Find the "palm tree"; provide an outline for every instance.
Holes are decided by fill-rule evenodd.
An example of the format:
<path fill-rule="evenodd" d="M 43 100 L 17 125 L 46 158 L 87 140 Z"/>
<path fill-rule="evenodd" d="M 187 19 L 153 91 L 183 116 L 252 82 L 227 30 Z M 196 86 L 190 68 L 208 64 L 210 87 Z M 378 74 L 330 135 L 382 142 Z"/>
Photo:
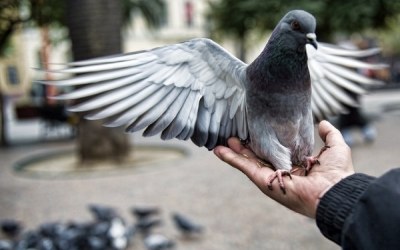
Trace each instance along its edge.
<path fill-rule="evenodd" d="M 156 28 L 160 26 L 164 22 L 165 18 L 166 11 L 165 0 L 122 0 L 123 8 L 123 20 L 124 24 L 129 24 L 133 18 L 135 13 L 140 12 L 145 20 L 147 24 L 150 28 Z"/>
<path fill-rule="evenodd" d="M 151 10 L 158 10 L 153 6 L 159 6 L 160 0 L 148 1 L 150 0 L 126 0 L 122 1 L 98 0 L 67 0 L 67 25 L 69 29 L 74 60 L 81 60 L 113 54 L 117 54 L 122 52 L 121 30 L 124 16 L 126 20 L 131 17 L 132 8 L 140 8 L 152 25 L 156 25 L 159 14 Z M 117 162 L 123 161 L 129 152 L 129 143 L 128 138 L 119 128 L 113 129 L 103 127 L 101 121 L 89 121 L 81 119 L 78 128 L 78 152 L 81 162 L 90 162 L 94 160 L 110 159 Z M 148 8 L 152 5 L 152 9 Z"/>

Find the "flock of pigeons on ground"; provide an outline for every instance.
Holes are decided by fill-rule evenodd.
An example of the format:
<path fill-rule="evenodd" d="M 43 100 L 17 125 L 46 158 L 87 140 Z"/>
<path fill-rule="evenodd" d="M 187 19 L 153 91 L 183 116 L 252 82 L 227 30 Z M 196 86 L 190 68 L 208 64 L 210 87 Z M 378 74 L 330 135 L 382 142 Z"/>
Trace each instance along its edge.
<path fill-rule="evenodd" d="M 130 210 L 135 218 L 135 223 L 129 226 L 122 217 L 117 214 L 116 210 L 111 207 L 100 205 L 89 205 L 89 210 L 93 216 L 93 220 L 84 222 L 66 222 L 68 223 L 56 222 L 44 223 L 33 230 L 24 231 L 21 223 L 15 220 L 2 220 L 0 223 L 3 239 L 0 238 L 0 250 L 110 250 L 120 250 L 127 249 L 141 239 L 142 243 L 147 250 L 161 250 L 174 249 L 176 245 L 175 241 L 162 234 L 154 232 L 154 229 L 158 227 L 163 223 L 160 217 L 160 209 L 156 207 L 135 207 Z M 190 237 L 198 235 L 203 231 L 203 227 L 179 213 L 172 213 L 171 218 L 180 234 L 186 237 Z"/>

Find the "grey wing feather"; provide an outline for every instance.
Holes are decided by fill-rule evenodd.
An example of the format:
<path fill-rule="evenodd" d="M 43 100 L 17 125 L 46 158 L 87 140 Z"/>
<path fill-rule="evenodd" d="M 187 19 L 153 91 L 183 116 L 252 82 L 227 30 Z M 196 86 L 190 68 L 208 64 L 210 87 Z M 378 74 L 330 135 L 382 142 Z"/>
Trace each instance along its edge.
<path fill-rule="evenodd" d="M 57 96 L 56 99 L 65 100 L 85 98 L 83 102 L 69 108 L 74 112 L 90 112 L 85 118 L 92 119 L 111 119 L 105 126 L 126 126 L 126 131 L 133 132 L 144 129 L 143 136 L 150 136 L 161 133 L 161 139 L 169 139 L 176 138 L 186 140 L 190 138 L 195 144 L 212 149 L 217 145 L 226 143 L 227 138 L 237 136 L 245 140 L 248 136 L 245 103 L 245 96 L 246 64 L 237 59 L 217 44 L 208 39 L 200 38 L 177 44 L 157 48 L 150 50 L 116 56 L 100 58 L 78 62 L 69 63 L 65 69 L 55 70 L 55 72 L 70 74 L 83 74 L 78 76 L 63 80 L 51 81 L 43 83 L 61 86 L 82 86 L 71 92 Z"/>
<path fill-rule="evenodd" d="M 339 114 L 347 111 L 346 107 L 359 105 L 349 93 L 353 93 L 359 95 L 366 93 L 364 86 L 371 85 L 379 85 L 383 82 L 361 75 L 355 70 L 364 69 L 378 70 L 387 67 L 385 64 L 374 64 L 363 62 L 359 59 L 361 58 L 377 54 L 381 50 L 376 48 L 365 50 L 353 50 L 345 49 L 329 44 L 319 43 L 317 51 L 311 46 L 307 45 L 308 63 L 311 79 L 313 91 L 312 98 L 312 108 L 314 116 L 319 120 L 324 119 L 330 116 Z"/>

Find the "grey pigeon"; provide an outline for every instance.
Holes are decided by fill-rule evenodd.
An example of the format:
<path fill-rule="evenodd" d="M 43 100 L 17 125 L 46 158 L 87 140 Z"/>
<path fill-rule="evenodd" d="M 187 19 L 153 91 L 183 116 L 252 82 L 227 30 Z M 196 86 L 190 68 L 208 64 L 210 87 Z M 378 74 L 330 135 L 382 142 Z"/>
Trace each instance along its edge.
<path fill-rule="evenodd" d="M 347 50 L 321 43 L 317 45 L 315 32 L 316 22 L 312 15 L 302 10 L 293 10 L 286 14 L 275 28 L 263 51 L 252 63 L 248 65 L 236 58 L 219 45 L 209 39 L 201 38 L 181 43 L 133 53 L 71 63 L 65 68 L 54 72 L 82 74 L 65 80 L 44 82 L 61 86 L 71 86 L 86 85 L 76 90 L 56 97 L 61 100 L 85 98 L 85 101 L 69 109 L 74 112 L 93 112 L 86 115 L 87 119 L 111 119 L 105 125 L 110 127 L 125 126 L 128 133 L 144 129 L 143 136 L 151 136 L 161 133 L 161 138 L 165 140 L 176 138 L 184 140 L 191 139 L 197 146 L 204 146 L 211 150 L 218 145 L 226 145 L 228 137 L 236 137 L 248 141 L 248 146 L 264 161 L 272 164 L 277 172 L 266 180 L 269 187 L 277 176 L 283 191 L 282 175 L 289 174 L 293 165 L 308 167 L 316 161 L 315 157 L 310 157 L 314 146 L 313 125 L 313 115 L 320 118 L 343 111 L 343 104 L 357 105 L 343 88 L 359 94 L 366 92 L 359 84 L 373 84 L 377 81 L 365 77 L 348 68 L 378 69 L 383 66 L 364 63 L 353 58 L 376 54 L 380 50 L 374 49 L 362 51 Z"/>
<path fill-rule="evenodd" d="M 159 219 L 146 218 L 148 217 L 145 218 L 140 220 L 135 224 L 135 229 L 143 235 L 148 235 L 151 231 L 154 228 L 162 224 L 162 221 Z"/>
<path fill-rule="evenodd" d="M 0 220 L 0 228 L 3 233 L 4 234 L 9 237 L 12 238 L 16 238 L 20 233 L 22 229 L 22 227 L 21 223 L 15 220 L 11 219 Z"/>
<path fill-rule="evenodd" d="M 139 220 L 145 219 L 151 217 L 149 216 L 154 215 L 159 214 L 160 210 L 158 207 L 135 207 L 131 209 L 132 214 Z"/>
<path fill-rule="evenodd" d="M 191 220 L 185 216 L 181 214 L 177 213 L 173 213 L 172 215 L 172 219 L 177 229 L 185 235 L 189 235 L 198 233 L 202 232 L 203 228 L 203 227 L 195 223 Z"/>
<path fill-rule="evenodd" d="M 159 234 L 151 234 L 144 239 L 144 244 L 148 250 L 162 250 L 173 249 L 175 245 L 175 243 L 171 240 L 166 237 L 166 236 Z"/>
<path fill-rule="evenodd" d="M 95 204 L 90 204 L 88 207 L 91 213 L 92 213 L 96 220 L 101 221 L 106 221 L 110 222 L 111 221 L 118 216 L 115 210 L 111 207 Z"/>

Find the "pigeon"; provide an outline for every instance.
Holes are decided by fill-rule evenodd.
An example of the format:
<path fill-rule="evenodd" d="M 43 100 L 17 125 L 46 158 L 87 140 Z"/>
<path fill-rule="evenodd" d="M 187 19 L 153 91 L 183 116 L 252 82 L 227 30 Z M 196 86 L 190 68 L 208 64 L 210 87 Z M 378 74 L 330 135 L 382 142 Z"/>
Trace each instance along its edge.
<path fill-rule="evenodd" d="M 171 240 L 166 237 L 166 236 L 159 234 L 151 234 L 144 239 L 144 244 L 148 250 L 160 250 L 173 249 L 175 245 L 175 243 Z"/>
<path fill-rule="evenodd" d="M 109 238 L 110 238 L 113 249 L 126 249 L 128 245 L 127 228 L 123 220 L 117 217 L 111 221 L 110 229 L 108 233 Z"/>
<path fill-rule="evenodd" d="M 221 46 L 208 38 L 197 38 L 184 42 L 142 51 L 69 63 L 63 68 L 52 71 L 68 75 L 67 79 L 43 81 L 38 82 L 60 86 L 79 87 L 70 92 L 53 97 L 58 100 L 85 99 L 80 103 L 68 108 L 72 112 L 85 112 L 85 117 L 90 120 L 106 119 L 104 126 L 113 127 L 125 126 L 128 133 L 143 130 L 143 136 L 153 136 L 161 133 L 161 139 L 166 140 L 175 138 L 183 140 L 191 139 L 196 145 L 212 150 L 219 145 L 226 145 L 229 137 L 239 137 L 263 162 L 273 166 L 276 171 L 266 179 L 266 185 L 272 190 L 272 182 L 277 178 L 281 189 L 285 192 L 283 176 L 290 175 L 293 166 L 300 166 L 309 169 L 317 162 L 317 156 L 311 156 L 314 145 L 313 117 L 322 118 L 345 111 L 345 105 L 358 105 L 345 90 L 361 94 L 365 93 L 364 85 L 378 84 L 378 81 L 358 74 L 354 69 L 381 69 L 385 65 L 365 63 L 357 59 L 379 53 L 379 48 L 364 50 L 349 50 L 316 41 L 316 19 L 309 13 L 302 10 L 291 10 L 281 19 L 271 34 L 264 49 L 254 61 L 247 64 L 236 58 Z M 69 74 L 78 74 L 70 78 Z"/>
<path fill-rule="evenodd" d="M 143 235 L 148 235 L 152 229 L 161 225 L 162 223 L 163 222 L 159 219 L 155 219 L 145 218 L 146 219 L 139 220 L 135 225 L 135 229 Z"/>
<path fill-rule="evenodd" d="M 35 248 L 42 238 L 39 233 L 32 230 L 30 230 L 28 231 L 23 233 L 23 234 L 16 244 L 15 247 L 16 250 L 23 250 Z"/>
<path fill-rule="evenodd" d="M 0 227 L 2 232 L 9 237 L 13 238 L 18 236 L 22 229 L 22 225 L 18 221 L 10 219 L 6 219 L 1 221 L 0 222 Z"/>
<path fill-rule="evenodd" d="M 175 213 L 172 216 L 172 218 L 174 222 L 177 229 L 185 235 L 189 235 L 202 232 L 203 228 L 199 225 L 190 220 L 185 216 L 181 214 Z"/>
<path fill-rule="evenodd" d="M 89 210 L 92 214 L 96 220 L 101 221 L 112 221 L 117 215 L 116 211 L 113 208 L 106 206 L 94 204 L 92 204 L 88 206 Z"/>
<path fill-rule="evenodd" d="M 13 250 L 13 243 L 11 241 L 5 240 L 0 239 L 0 250 Z"/>
<path fill-rule="evenodd" d="M 152 215 L 158 214 L 160 212 L 158 207 L 135 207 L 131 209 L 132 214 L 139 220 L 141 220 L 147 218 Z"/>

